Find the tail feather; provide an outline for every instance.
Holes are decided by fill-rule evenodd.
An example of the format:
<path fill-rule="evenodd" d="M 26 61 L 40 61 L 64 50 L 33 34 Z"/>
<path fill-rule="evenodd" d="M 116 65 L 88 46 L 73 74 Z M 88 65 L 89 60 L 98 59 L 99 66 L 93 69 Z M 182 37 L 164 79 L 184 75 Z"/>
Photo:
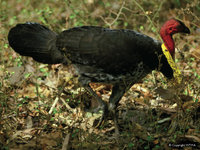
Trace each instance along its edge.
<path fill-rule="evenodd" d="M 64 63 L 64 56 L 61 51 L 60 52 L 56 46 L 56 41 L 57 33 L 53 32 L 46 27 L 37 23 L 34 23 L 29 22 L 22 24 L 18 24 L 9 31 L 8 37 L 9 45 L 18 53 L 23 56 L 29 56 L 33 58 L 35 60 L 39 62 L 44 63 L 51 64 Z"/>

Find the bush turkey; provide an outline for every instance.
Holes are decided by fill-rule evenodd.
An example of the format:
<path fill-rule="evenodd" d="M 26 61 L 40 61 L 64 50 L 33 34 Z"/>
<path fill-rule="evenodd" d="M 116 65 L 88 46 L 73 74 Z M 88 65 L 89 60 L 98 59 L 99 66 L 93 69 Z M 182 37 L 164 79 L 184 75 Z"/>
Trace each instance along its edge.
<path fill-rule="evenodd" d="M 116 112 L 116 109 L 120 100 L 126 91 L 130 89 L 131 86 L 146 76 L 147 74 L 156 69 L 163 73 L 163 75 L 170 79 L 173 78 L 173 71 L 162 51 L 161 46 L 161 42 L 148 36 L 132 30 L 124 29 L 111 29 L 94 26 L 89 26 L 75 27 L 64 31 L 59 34 L 52 31 L 46 27 L 37 23 L 28 22 L 23 24 L 18 24 L 9 31 L 8 37 L 9 45 L 18 53 L 23 56 L 29 56 L 39 62 L 49 64 L 55 64 L 60 63 L 73 65 L 79 76 L 79 83 L 94 96 L 98 100 L 99 104 L 98 110 L 103 110 L 103 113 L 100 122 L 104 120 L 109 112 L 113 115 L 116 128 L 116 132 L 118 132 Z M 172 35 L 179 32 L 186 33 L 190 33 L 190 30 L 181 21 L 174 19 L 170 19 L 161 27 L 160 34 L 173 59 L 174 57 L 175 49 Z M 92 82 L 108 83 L 113 85 L 112 93 L 109 99 L 109 104 L 106 104 L 93 90 L 88 84 Z"/>

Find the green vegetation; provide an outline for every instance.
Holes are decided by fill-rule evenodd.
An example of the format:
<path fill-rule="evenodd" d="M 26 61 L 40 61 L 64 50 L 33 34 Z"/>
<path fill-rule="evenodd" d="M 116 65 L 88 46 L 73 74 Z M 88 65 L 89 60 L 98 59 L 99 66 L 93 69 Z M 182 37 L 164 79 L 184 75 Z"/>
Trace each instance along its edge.
<path fill-rule="evenodd" d="M 166 149 L 169 143 L 189 143 L 200 144 L 200 51 L 200 0 L 146 0 L 142 1 L 136 0 L 65 0 L 61 1 L 57 0 L 42 0 L 38 1 L 24 0 L 0 0 L 0 113 L 0 148 L 5 149 L 61 149 L 65 144 L 71 149 Z M 155 38 L 159 39 L 159 29 L 165 20 L 173 17 L 181 20 L 191 29 L 191 35 L 187 36 L 179 35 L 174 35 L 176 46 L 180 51 L 176 51 L 176 62 L 182 72 L 184 77 L 183 82 L 179 85 L 173 84 L 173 81 L 168 81 L 159 73 L 155 71 L 143 80 L 143 84 L 140 83 L 133 86 L 120 102 L 119 111 L 119 123 L 121 131 L 119 140 L 113 138 L 114 134 L 113 121 L 108 121 L 97 130 L 94 126 L 97 115 L 92 115 L 87 111 L 93 107 L 97 106 L 96 102 L 84 89 L 80 88 L 77 82 L 77 77 L 73 77 L 73 70 L 70 66 L 40 64 L 27 57 L 22 57 L 15 53 L 8 45 L 7 37 L 9 29 L 19 23 L 23 23 L 28 21 L 41 23 L 47 26 L 56 32 L 60 32 L 64 30 L 75 26 L 90 25 L 101 26 L 111 28 L 120 28 L 133 29 Z M 110 85 L 90 84 L 106 101 L 111 89 Z"/>

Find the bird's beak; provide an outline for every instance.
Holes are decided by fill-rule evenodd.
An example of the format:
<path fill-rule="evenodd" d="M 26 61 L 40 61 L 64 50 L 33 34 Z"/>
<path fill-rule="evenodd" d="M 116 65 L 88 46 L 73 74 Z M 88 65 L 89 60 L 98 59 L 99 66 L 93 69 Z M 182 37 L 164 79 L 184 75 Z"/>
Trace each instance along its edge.
<path fill-rule="evenodd" d="M 185 26 L 183 30 L 181 31 L 184 33 L 190 34 L 190 32 L 189 28 Z"/>

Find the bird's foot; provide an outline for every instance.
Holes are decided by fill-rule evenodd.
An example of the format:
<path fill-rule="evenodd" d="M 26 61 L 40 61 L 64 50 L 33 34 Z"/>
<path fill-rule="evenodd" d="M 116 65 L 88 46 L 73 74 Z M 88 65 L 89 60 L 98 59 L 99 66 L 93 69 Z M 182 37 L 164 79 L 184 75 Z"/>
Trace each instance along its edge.
<path fill-rule="evenodd" d="M 109 116 L 113 118 L 115 129 L 115 138 L 118 138 L 120 134 L 119 131 L 118 119 L 116 109 L 116 105 L 115 105 L 111 103 L 108 104 L 108 106 L 105 102 L 103 103 L 96 108 L 94 109 L 93 110 L 94 113 L 101 113 L 101 115 L 100 119 L 99 119 L 97 124 L 93 126 L 95 126 L 97 128 L 104 124 L 105 121 L 108 117 Z"/>
<path fill-rule="evenodd" d="M 109 103 L 108 110 L 108 111 L 110 115 L 111 116 L 112 116 L 114 122 L 115 132 L 115 137 L 118 138 L 119 138 L 120 133 L 119 132 L 118 118 L 116 110 L 116 105 L 112 103 Z"/>
<path fill-rule="evenodd" d="M 120 134 L 119 129 L 118 121 L 116 120 L 114 120 L 115 132 L 115 137 L 118 138 Z"/>
<path fill-rule="evenodd" d="M 107 108 L 107 104 L 105 103 L 102 104 L 98 106 L 99 107 L 93 108 L 91 111 L 90 109 L 91 113 L 102 113 L 102 112 L 105 108 L 106 106 Z"/>
<path fill-rule="evenodd" d="M 108 107 L 106 103 L 103 103 L 103 104 L 98 107 L 99 108 L 97 108 L 93 110 L 97 112 L 95 113 L 101 113 L 102 114 L 99 121 L 98 122 L 95 126 L 97 128 L 101 126 L 104 122 L 108 115 Z"/>

